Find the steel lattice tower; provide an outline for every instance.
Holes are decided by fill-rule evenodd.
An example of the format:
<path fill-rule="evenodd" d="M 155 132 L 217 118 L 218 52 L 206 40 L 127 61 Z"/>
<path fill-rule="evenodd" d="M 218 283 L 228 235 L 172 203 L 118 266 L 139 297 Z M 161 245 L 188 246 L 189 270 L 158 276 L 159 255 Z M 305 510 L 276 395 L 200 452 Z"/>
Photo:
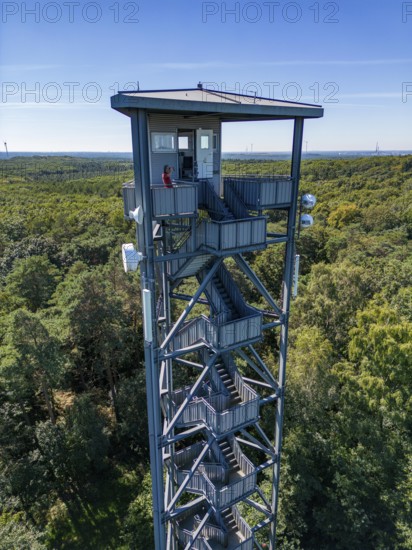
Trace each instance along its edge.
<path fill-rule="evenodd" d="M 123 187 L 126 218 L 137 221 L 137 253 L 132 245 L 124 245 L 125 269 L 140 267 L 144 323 L 145 355 L 155 540 L 156 550 L 199 549 L 244 549 L 262 548 L 255 533 L 266 528 L 271 550 L 275 549 L 289 316 L 295 253 L 295 238 L 304 118 L 320 118 L 324 113 L 320 107 L 237 95 L 198 89 L 120 93 L 112 98 L 112 107 L 131 117 L 135 179 Z M 256 177 L 237 175 L 224 178 L 220 175 L 221 122 L 263 120 L 293 119 L 294 128 L 290 173 L 286 176 Z M 281 302 L 274 298 L 253 271 L 244 256 L 247 252 L 257 252 L 281 243 L 285 246 Z M 278 340 L 279 366 L 266 365 L 258 351 L 259 342 L 271 331 Z M 159 182 L 159 166 L 175 161 L 178 166 L 178 179 L 170 190 Z M 268 233 L 266 212 L 273 209 L 285 211 L 285 230 L 280 233 Z M 264 432 L 261 419 L 270 407 L 275 412 L 272 433 Z M 242 279 L 259 299 L 252 306 L 246 299 Z M 259 519 L 252 525 L 244 518 L 253 516 Z"/>

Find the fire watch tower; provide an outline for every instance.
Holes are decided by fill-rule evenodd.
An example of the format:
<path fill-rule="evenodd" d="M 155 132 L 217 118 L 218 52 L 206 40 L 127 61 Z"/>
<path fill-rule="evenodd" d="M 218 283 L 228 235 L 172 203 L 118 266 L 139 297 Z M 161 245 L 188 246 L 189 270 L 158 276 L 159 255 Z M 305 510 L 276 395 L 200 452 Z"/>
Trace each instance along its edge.
<path fill-rule="evenodd" d="M 324 110 L 318 106 L 288 102 L 204 89 L 199 85 L 196 89 L 121 92 L 112 97 L 112 107 L 131 118 L 134 171 L 134 181 L 123 185 L 125 218 L 136 221 L 137 245 L 122 245 L 125 270 L 140 268 L 143 310 L 145 359 L 155 542 L 156 550 L 243 550 L 262 549 L 263 539 L 275 549 L 289 313 L 295 256 L 295 233 L 298 215 L 298 193 L 304 118 L 322 118 Z M 221 178 L 221 129 L 224 122 L 289 120 L 294 124 L 290 175 L 264 177 L 237 175 Z M 285 245 L 281 304 L 272 296 L 250 267 L 243 254 L 262 250 L 280 243 Z M 278 340 L 279 357 L 278 366 L 266 365 L 259 353 L 259 344 L 269 330 Z M 287 214 L 284 232 L 268 232 L 266 212 L 272 209 L 283 209 Z M 264 433 L 260 419 L 271 406 L 275 420 L 272 433 Z M 161 176 L 165 165 L 175 167 L 175 180 L 172 188 L 164 187 Z M 246 281 L 259 297 L 253 305 L 247 302 L 241 280 Z"/>

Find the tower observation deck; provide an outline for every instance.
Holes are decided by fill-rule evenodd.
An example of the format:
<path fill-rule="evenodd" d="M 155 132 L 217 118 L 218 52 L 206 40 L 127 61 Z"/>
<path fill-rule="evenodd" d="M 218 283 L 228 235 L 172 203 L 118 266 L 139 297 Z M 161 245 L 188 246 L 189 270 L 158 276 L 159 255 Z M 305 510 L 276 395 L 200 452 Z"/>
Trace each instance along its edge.
<path fill-rule="evenodd" d="M 299 179 L 304 119 L 323 117 L 323 109 L 318 106 L 198 89 L 121 92 L 112 97 L 112 107 L 131 118 L 134 180 L 123 185 L 125 219 L 136 220 L 137 255 L 129 244 L 127 266 L 135 269 L 138 257 L 141 278 L 155 545 L 157 550 L 232 550 L 263 549 L 263 541 L 275 550 L 289 314 L 295 252 L 295 233 L 298 211 Z M 293 136 L 290 174 L 264 177 L 237 175 L 226 177 L 221 176 L 221 130 L 224 122 L 290 120 L 293 125 Z M 281 300 L 272 296 L 245 259 L 245 253 L 262 251 L 282 243 L 285 248 Z M 271 333 L 278 365 L 266 364 L 259 353 L 259 343 Z M 268 231 L 268 210 L 284 210 L 285 228 L 280 234 Z M 174 166 L 176 178 L 172 187 L 163 186 L 161 177 L 164 166 Z M 271 409 L 274 420 L 270 433 L 264 420 Z M 248 304 L 246 285 L 259 298 Z"/>

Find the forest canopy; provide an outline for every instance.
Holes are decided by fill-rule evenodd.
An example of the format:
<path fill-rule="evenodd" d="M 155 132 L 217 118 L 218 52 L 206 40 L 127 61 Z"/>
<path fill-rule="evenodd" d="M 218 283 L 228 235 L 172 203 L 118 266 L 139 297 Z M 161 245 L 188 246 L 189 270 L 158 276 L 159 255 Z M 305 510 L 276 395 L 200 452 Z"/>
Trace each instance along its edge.
<path fill-rule="evenodd" d="M 131 162 L 64 157 L 11 158 L 0 163 L 0 549 L 152 549 L 150 481 L 139 276 L 122 272 L 120 244 L 134 241 L 134 226 L 123 218 L 121 183 L 133 178 Z M 280 550 L 412 550 L 412 284 L 412 156 L 354 158 L 303 161 L 301 191 L 317 195 L 313 226 L 300 232 L 296 247 L 302 261 L 298 295 L 292 306 L 278 533 Z M 283 248 L 273 246 L 248 256 L 249 263 L 275 297 L 279 297 Z M 287 161 L 223 161 L 224 174 L 285 174 L 290 170 Z M 270 340 L 262 343 L 268 364 L 276 368 Z M 282 213 L 268 212 L 270 227 L 282 225 Z M 261 420 L 270 433 L 271 414 Z"/>

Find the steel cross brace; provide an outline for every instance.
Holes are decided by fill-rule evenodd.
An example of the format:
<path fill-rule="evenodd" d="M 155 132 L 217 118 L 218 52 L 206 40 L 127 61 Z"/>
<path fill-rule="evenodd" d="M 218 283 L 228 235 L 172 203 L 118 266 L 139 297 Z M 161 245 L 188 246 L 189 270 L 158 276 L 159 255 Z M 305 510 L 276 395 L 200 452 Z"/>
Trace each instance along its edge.
<path fill-rule="evenodd" d="M 204 379 L 210 371 L 212 367 L 217 359 L 217 355 L 213 355 L 211 359 L 198 378 L 192 387 L 187 396 L 181 405 L 171 421 L 168 425 L 165 432 L 163 433 L 163 437 L 167 438 L 176 425 L 178 421 L 184 410 L 188 405 L 193 396 L 195 395 Z"/>
<path fill-rule="evenodd" d="M 191 550 L 193 547 L 193 543 L 196 541 L 202 530 L 207 521 L 210 517 L 212 513 L 212 508 L 210 507 L 205 515 L 199 524 L 199 525 L 194 534 L 191 542 L 190 542 L 186 545 L 184 550 Z"/>
<path fill-rule="evenodd" d="M 209 282 L 215 274 L 223 260 L 219 258 L 214 264 L 211 268 L 207 275 L 190 301 L 171 330 L 166 337 L 160 346 L 159 350 L 165 350 L 168 345 L 181 327 L 186 318 L 195 305 Z"/>

